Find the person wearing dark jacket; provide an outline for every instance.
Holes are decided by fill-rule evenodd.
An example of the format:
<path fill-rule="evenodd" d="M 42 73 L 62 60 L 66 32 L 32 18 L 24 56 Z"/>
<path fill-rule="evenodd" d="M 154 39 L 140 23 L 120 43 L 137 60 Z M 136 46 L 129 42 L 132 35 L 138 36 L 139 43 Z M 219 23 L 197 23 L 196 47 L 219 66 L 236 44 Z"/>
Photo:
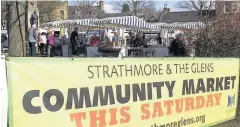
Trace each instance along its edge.
<path fill-rule="evenodd" d="M 133 42 L 133 47 L 140 47 L 144 45 L 144 42 L 141 35 L 139 34 L 141 33 L 137 33 L 136 36 L 136 37 Z"/>
<path fill-rule="evenodd" d="M 78 35 L 78 29 L 77 26 L 71 34 L 70 39 L 72 48 L 72 52 L 74 56 L 75 55 L 77 50 L 76 38 Z"/>
<path fill-rule="evenodd" d="M 156 39 L 159 45 L 160 44 L 161 46 L 162 42 L 162 39 L 160 35 L 160 34 L 159 32 L 156 38 Z"/>
<path fill-rule="evenodd" d="M 183 41 L 182 41 L 180 36 L 177 36 L 176 39 L 173 40 L 170 46 L 170 53 L 174 55 L 174 56 L 178 56 L 183 57 L 185 56 L 185 47 L 183 43 Z"/>

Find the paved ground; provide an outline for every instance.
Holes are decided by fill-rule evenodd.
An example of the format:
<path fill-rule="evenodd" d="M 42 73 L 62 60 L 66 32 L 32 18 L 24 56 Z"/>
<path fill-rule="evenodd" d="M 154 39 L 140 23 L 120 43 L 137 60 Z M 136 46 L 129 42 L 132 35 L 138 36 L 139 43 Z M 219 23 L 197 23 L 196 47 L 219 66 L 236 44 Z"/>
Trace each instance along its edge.
<path fill-rule="evenodd" d="M 220 125 L 211 126 L 214 127 L 240 127 L 240 126 L 237 126 L 237 122 L 236 119 L 223 123 L 219 124 Z"/>
<path fill-rule="evenodd" d="M 228 121 L 224 123 L 222 123 L 218 125 L 212 126 L 215 127 L 240 127 L 240 92 L 239 90 L 238 99 L 239 97 L 238 102 L 238 109 L 237 107 L 238 110 L 236 118 L 234 120 Z"/>

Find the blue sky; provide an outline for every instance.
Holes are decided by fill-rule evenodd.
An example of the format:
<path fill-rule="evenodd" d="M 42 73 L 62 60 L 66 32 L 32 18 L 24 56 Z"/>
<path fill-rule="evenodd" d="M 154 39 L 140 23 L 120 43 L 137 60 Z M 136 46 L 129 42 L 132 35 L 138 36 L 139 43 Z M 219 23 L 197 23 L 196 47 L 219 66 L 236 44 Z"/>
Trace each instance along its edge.
<path fill-rule="evenodd" d="M 168 0 L 170 1 L 161 1 L 163 0 L 157 2 L 159 3 L 156 5 L 156 9 L 158 9 L 158 10 L 164 7 L 164 4 L 167 3 L 168 7 L 171 8 L 171 11 L 180 11 L 180 10 L 174 7 L 175 5 L 178 1 Z M 117 11 L 113 9 L 113 5 L 110 4 L 110 1 L 104 1 L 104 9 L 106 13 L 116 13 Z M 71 5 L 73 2 L 74 1 L 69 1 L 69 5 Z"/>
<path fill-rule="evenodd" d="M 174 5 L 179 1 L 159 1 L 160 5 L 157 5 L 161 8 L 163 8 L 165 3 L 167 3 L 168 7 L 174 7 Z"/>

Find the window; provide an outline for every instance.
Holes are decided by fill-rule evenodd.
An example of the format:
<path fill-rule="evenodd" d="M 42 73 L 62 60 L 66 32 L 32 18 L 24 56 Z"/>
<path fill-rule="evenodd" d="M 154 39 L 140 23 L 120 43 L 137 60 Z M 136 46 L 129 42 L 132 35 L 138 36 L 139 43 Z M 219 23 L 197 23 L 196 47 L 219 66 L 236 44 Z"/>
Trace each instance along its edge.
<path fill-rule="evenodd" d="M 60 13 L 61 19 L 64 19 L 64 10 L 60 10 Z"/>
<path fill-rule="evenodd" d="M 233 12 L 236 12 L 237 10 L 237 5 L 233 5 Z"/>
<path fill-rule="evenodd" d="M 225 12 L 230 12 L 231 10 L 231 1 L 225 1 Z"/>
<path fill-rule="evenodd" d="M 79 11 L 77 10 L 75 10 L 75 15 L 78 15 L 79 13 Z"/>
<path fill-rule="evenodd" d="M 75 15 L 76 16 L 80 16 L 81 12 L 80 10 L 75 10 L 74 16 Z"/>

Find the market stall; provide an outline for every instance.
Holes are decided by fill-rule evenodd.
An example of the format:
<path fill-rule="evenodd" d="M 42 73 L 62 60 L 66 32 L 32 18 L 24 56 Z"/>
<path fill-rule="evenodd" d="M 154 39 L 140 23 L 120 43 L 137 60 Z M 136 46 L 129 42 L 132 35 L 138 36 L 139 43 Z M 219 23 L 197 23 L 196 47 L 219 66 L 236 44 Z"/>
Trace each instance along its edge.
<path fill-rule="evenodd" d="M 205 27 L 203 26 L 205 26 L 203 22 L 177 22 L 173 23 L 156 23 L 152 24 L 153 26 L 153 30 L 157 30 L 166 29 L 171 30 L 182 29 L 186 28 L 187 29 L 201 29 Z"/>
<path fill-rule="evenodd" d="M 153 25 L 135 16 L 126 16 L 124 17 L 112 17 L 99 20 L 97 20 L 93 23 L 109 28 L 112 28 L 117 29 L 123 33 L 119 35 L 123 38 L 124 44 L 125 45 L 117 46 L 109 46 L 99 47 L 99 51 L 102 53 L 107 54 L 111 53 L 112 54 L 118 54 L 123 47 L 127 50 L 128 50 L 126 54 L 129 56 L 139 56 L 144 57 L 148 56 L 144 53 L 146 52 L 152 54 L 154 55 L 152 56 L 168 56 L 168 49 L 163 47 L 160 47 L 156 46 L 151 48 L 145 48 L 141 46 L 135 47 L 128 47 L 131 46 L 126 44 L 128 35 L 128 30 L 139 32 L 140 31 L 144 32 L 149 31 L 152 29 L 153 29 Z M 126 34 L 127 32 L 127 36 Z"/>
<path fill-rule="evenodd" d="M 94 19 L 83 19 L 71 20 L 57 21 L 51 22 L 44 24 L 44 26 L 53 27 L 67 28 L 68 33 L 66 34 L 69 35 L 70 35 L 72 31 L 73 31 L 75 27 L 77 27 L 82 31 L 80 32 L 87 31 L 85 32 L 84 32 L 88 39 L 90 35 L 87 33 L 89 33 L 88 31 L 93 29 L 97 27 L 98 29 L 97 25 L 90 23 L 93 21 L 98 20 L 93 18 Z M 72 56 L 71 49 L 70 41 L 69 39 L 71 38 L 68 38 L 68 42 L 70 43 L 63 45 L 62 46 L 62 56 L 66 56 L 67 57 Z M 67 53 L 69 55 L 63 55 Z M 70 51 L 65 51 L 68 50 Z M 66 37 L 68 37 L 67 35 Z M 63 39 L 62 37 L 61 39 Z M 65 39 L 66 41 L 66 38 Z"/>
<path fill-rule="evenodd" d="M 108 24 L 113 24 L 117 24 L 122 28 L 127 27 L 129 29 L 139 30 L 143 30 L 152 29 L 152 24 L 148 23 L 142 19 L 139 18 L 135 16 L 126 16 L 122 17 L 112 17 L 101 19 L 95 21 L 94 24 L 100 24 L 107 27 L 109 26 Z M 111 28 L 112 26 L 110 25 L 110 27 Z"/>
<path fill-rule="evenodd" d="M 174 39 L 176 35 L 180 33 L 185 33 L 183 32 L 187 29 L 188 30 L 193 30 L 202 29 L 206 26 L 205 25 L 203 22 L 176 22 L 172 23 L 155 23 L 151 24 L 153 25 L 153 30 L 156 31 L 160 31 L 161 36 L 165 44 L 166 43 L 168 46 L 170 42 Z"/>
<path fill-rule="evenodd" d="M 141 45 L 136 47 L 128 47 L 131 45 L 127 45 L 127 40 L 129 37 L 129 32 L 151 31 L 153 29 L 158 29 L 157 25 L 152 24 L 145 21 L 135 16 L 125 16 L 123 17 L 112 17 L 101 19 L 87 19 L 73 20 L 57 21 L 51 22 L 45 25 L 56 27 L 66 27 L 71 28 L 78 27 L 82 30 L 85 30 L 88 38 L 94 34 L 92 33 L 98 33 L 97 35 L 99 36 L 100 40 L 98 47 L 86 47 L 86 52 L 87 56 L 104 56 L 109 52 L 118 52 L 114 54 L 119 54 L 119 53 L 123 47 L 127 50 L 131 51 L 126 54 L 127 55 L 131 55 L 132 57 L 132 50 L 134 53 L 133 52 L 134 55 L 136 51 L 138 55 L 139 53 L 140 52 L 144 52 L 148 50 L 146 49 L 142 50 L 144 49 Z M 110 44 L 114 44 L 112 45 L 106 45 L 106 37 L 109 40 L 113 40 L 113 36 L 117 36 L 118 40 L 117 44 L 111 42 Z M 160 52 L 156 50 L 162 50 L 163 47 L 159 47 L 155 46 L 157 47 L 153 47 L 156 49 L 154 52 Z M 160 56 L 168 56 L 167 53 L 162 53 L 165 55 L 157 55 Z M 168 51 L 164 49 L 164 52 L 168 52 Z M 139 55 L 142 56 L 146 56 L 144 55 Z M 142 37 L 142 32 L 141 35 Z M 117 55 L 112 55 L 115 56 Z"/>

